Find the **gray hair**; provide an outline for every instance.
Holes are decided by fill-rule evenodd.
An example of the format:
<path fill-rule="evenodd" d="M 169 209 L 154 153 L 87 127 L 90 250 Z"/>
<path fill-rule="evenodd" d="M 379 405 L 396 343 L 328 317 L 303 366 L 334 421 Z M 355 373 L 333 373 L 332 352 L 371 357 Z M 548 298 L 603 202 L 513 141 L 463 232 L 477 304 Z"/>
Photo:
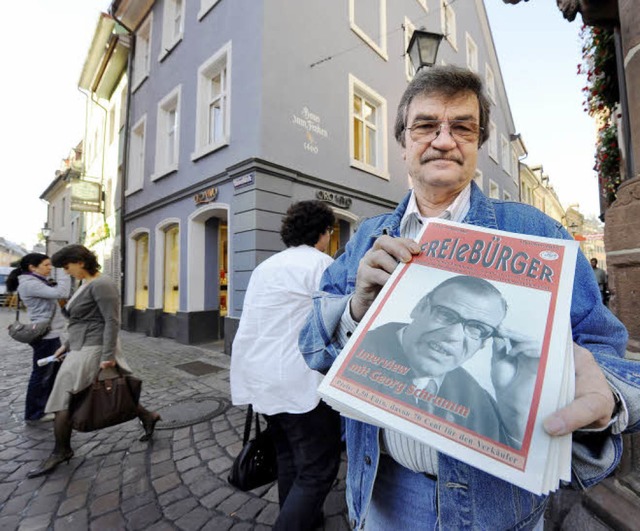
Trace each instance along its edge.
<path fill-rule="evenodd" d="M 417 73 L 407 87 L 400 101 L 397 111 L 394 130 L 395 138 L 405 148 L 405 140 L 404 133 L 407 125 L 406 121 L 408 109 L 413 99 L 419 95 L 439 95 L 447 97 L 453 97 L 465 92 L 472 92 L 478 99 L 480 114 L 480 123 L 481 131 L 479 141 L 479 147 L 489 138 L 489 121 L 491 104 L 484 91 L 482 80 L 478 75 L 467 69 L 452 65 L 424 68 Z"/>

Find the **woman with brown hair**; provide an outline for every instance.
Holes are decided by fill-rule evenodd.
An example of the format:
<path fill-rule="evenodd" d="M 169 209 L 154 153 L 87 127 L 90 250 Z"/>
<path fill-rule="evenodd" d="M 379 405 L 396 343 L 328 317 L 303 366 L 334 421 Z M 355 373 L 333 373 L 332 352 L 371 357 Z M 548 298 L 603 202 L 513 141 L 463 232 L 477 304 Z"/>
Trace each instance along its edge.
<path fill-rule="evenodd" d="M 115 366 L 127 374 L 132 372 L 119 346 L 120 310 L 120 300 L 117 287 L 109 277 L 100 273 L 100 267 L 93 252 L 80 245 L 69 245 L 54 254 L 52 260 L 54 266 L 63 268 L 69 275 L 82 282 L 63 310 L 68 319 L 68 340 L 56 353 L 57 357 L 66 354 L 47 404 L 45 410 L 55 413 L 54 425 L 55 445 L 52 454 L 35 469 L 28 473 L 28 477 L 35 477 L 49 473 L 64 461 L 68 461 L 75 455 L 70 445 L 72 428 L 69 409 L 70 395 L 86 388 L 97 378 L 101 370 L 105 378 L 116 376 Z M 138 405 L 138 416 L 145 432 L 140 441 L 150 440 L 160 416 Z"/>

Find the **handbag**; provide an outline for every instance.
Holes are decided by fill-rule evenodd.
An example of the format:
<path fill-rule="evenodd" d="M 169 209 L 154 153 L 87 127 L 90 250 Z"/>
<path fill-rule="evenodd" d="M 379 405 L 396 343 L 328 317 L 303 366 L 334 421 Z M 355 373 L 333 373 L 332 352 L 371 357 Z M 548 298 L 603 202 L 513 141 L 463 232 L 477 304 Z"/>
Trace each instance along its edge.
<path fill-rule="evenodd" d="M 137 417 L 137 407 L 141 391 L 142 381 L 132 375 L 124 374 L 118 368 L 119 376 L 102 380 L 96 379 L 90 386 L 77 393 L 72 393 L 69 408 L 71 422 L 73 429 L 82 432 L 89 432 L 126 422 Z"/>
<path fill-rule="evenodd" d="M 275 447 L 269 426 L 261 432 L 258 413 L 255 414 L 256 437 L 250 440 L 249 439 L 253 414 L 253 409 L 250 404 L 246 416 L 242 450 L 233 463 L 227 480 L 230 484 L 243 491 L 247 491 L 275 481 L 277 477 L 277 459 Z"/>
<path fill-rule="evenodd" d="M 54 307 L 54 311 L 48 321 L 33 323 L 21 323 L 19 319 L 20 309 L 20 298 L 18 294 L 18 302 L 16 310 L 16 319 L 13 323 L 9 325 L 8 330 L 10 337 L 19 342 L 30 344 L 40 339 L 50 331 L 52 321 L 57 309 L 57 303 Z"/>

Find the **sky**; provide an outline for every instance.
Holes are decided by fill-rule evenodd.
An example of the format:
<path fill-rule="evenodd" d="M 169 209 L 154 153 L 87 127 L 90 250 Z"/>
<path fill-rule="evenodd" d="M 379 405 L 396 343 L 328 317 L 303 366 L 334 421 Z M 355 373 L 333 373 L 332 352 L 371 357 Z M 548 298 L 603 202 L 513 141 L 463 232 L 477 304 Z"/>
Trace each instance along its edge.
<path fill-rule="evenodd" d="M 596 135 L 595 121 L 583 109 L 582 87 L 587 83 L 585 77 L 577 74 L 577 65 L 582 62 L 582 45 L 579 34 L 582 23 L 580 15 L 571 23 L 564 19 L 555 2 L 548 0 L 533 0 L 515 5 L 506 5 L 500 0 L 485 0 L 486 7 L 502 74 L 517 132 L 521 134 L 529 154 L 522 162 L 531 165 L 542 164 L 564 208 L 576 202 L 584 215 L 599 215 L 599 201 L 597 176 L 593 170 Z"/>
<path fill-rule="evenodd" d="M 0 132 L 0 152 L 3 162 L 3 172 L 0 181 L 3 201 L 0 210 L 0 236 L 31 248 L 46 218 L 46 205 L 38 198 L 54 178 L 61 161 L 84 136 L 84 95 L 78 91 L 77 84 L 100 12 L 108 9 L 110 0 L 23 0 L 4 4 L 2 16 L 11 21 L 0 34 L 0 73 L 0 98 L 4 103 L 4 126 Z M 595 123 L 582 109 L 584 79 L 576 74 L 581 46 L 578 37 L 580 19 L 569 24 L 551 0 L 534 0 L 514 6 L 503 4 L 502 0 L 485 0 L 502 73 L 517 131 L 521 133 L 529 153 L 524 162 L 531 165 L 542 164 L 565 208 L 570 204 L 578 203 L 583 214 L 599 214 L 597 180 L 592 169 L 594 161 Z"/>

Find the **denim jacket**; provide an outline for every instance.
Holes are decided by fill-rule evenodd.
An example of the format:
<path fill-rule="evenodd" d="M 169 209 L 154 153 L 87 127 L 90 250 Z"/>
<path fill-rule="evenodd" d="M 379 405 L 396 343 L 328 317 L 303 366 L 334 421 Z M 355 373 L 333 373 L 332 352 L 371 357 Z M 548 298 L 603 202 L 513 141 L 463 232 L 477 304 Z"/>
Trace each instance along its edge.
<path fill-rule="evenodd" d="M 535 495 L 439 452 L 438 459 L 438 500 L 439 522 L 441 529 L 532 529 L 545 511 L 546 497 Z M 365 220 L 346 246 L 345 252 L 324 273 L 319 292 L 314 296 L 314 307 L 300 335 L 300 349 L 310 367 L 325 373 L 343 347 L 334 334 L 355 284 L 357 270 L 360 259 L 372 246 L 376 238 L 384 234 L 399 236 L 399 227 L 409 199 L 408 195 L 395 211 Z M 629 430 L 640 429 L 640 375 L 635 368 L 636 363 L 622 359 L 628 337 L 625 328 L 602 303 L 599 290 L 589 263 L 583 254 L 579 253 L 574 281 L 571 314 L 574 341 L 592 352 L 609 380 L 624 397 L 629 411 Z M 347 500 L 352 528 L 362 528 L 372 493 L 380 452 L 378 427 L 346 418 L 346 437 L 348 457 Z M 463 223 L 524 234 L 567 239 L 572 238 L 559 223 L 529 205 L 490 199 L 472 182 L 470 209 Z M 581 487 L 593 485 L 612 473 L 619 462 L 622 452 L 622 436 L 608 430 L 596 435 L 586 432 L 574 437 L 572 466 L 575 483 Z"/>

